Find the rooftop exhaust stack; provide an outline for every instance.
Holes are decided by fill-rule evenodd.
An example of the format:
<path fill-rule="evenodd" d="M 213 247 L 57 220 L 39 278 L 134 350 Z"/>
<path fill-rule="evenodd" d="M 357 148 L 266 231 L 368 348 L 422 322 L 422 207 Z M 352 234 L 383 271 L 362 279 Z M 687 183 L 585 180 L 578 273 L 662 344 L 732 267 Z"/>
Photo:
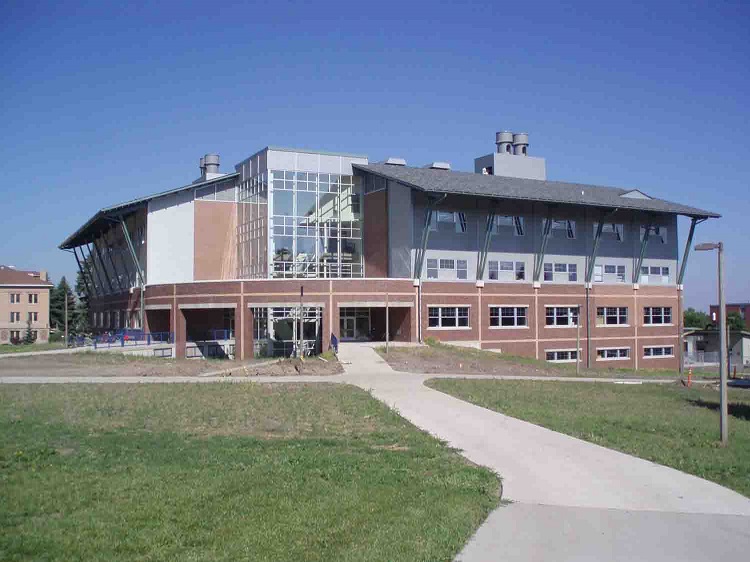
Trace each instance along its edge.
<path fill-rule="evenodd" d="M 438 170 L 443 170 L 450 171 L 451 167 L 450 163 L 446 162 L 436 161 L 424 167 L 426 168 Z"/>
<path fill-rule="evenodd" d="M 513 133 L 509 131 L 496 132 L 496 138 L 497 154 L 512 154 L 513 137 L 514 137 Z"/>
<path fill-rule="evenodd" d="M 406 166 L 406 160 L 402 158 L 394 157 L 390 157 L 386 160 L 385 164 L 391 165 L 402 166 Z"/>
<path fill-rule="evenodd" d="M 202 159 L 206 175 L 211 174 L 219 174 L 219 167 L 220 159 L 218 154 L 206 154 Z"/>
<path fill-rule="evenodd" d="M 520 155 L 527 156 L 528 151 L 529 139 L 527 133 L 514 133 L 513 136 L 513 150 L 515 155 Z"/>

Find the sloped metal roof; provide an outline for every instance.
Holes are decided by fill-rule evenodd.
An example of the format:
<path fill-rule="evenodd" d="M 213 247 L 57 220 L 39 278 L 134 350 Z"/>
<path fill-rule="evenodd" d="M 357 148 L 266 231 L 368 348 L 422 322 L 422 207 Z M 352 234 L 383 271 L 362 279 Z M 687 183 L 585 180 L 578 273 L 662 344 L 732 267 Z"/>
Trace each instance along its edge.
<path fill-rule="evenodd" d="M 637 198 L 625 196 L 635 190 L 575 183 L 537 180 L 463 172 L 418 168 L 377 163 L 363 165 L 353 163 L 353 168 L 396 181 L 426 192 L 467 195 L 548 203 L 628 209 L 672 214 L 700 218 L 719 218 L 720 214 L 656 198 Z"/>

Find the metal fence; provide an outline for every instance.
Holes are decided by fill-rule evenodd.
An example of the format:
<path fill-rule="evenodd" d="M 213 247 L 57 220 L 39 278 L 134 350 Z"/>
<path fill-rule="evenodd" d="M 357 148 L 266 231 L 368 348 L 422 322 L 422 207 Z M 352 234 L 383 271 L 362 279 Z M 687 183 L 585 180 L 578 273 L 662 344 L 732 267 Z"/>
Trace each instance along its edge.
<path fill-rule="evenodd" d="M 719 352 L 694 351 L 696 352 L 684 353 L 684 364 L 687 365 L 712 364 L 718 365 L 719 361 Z"/>

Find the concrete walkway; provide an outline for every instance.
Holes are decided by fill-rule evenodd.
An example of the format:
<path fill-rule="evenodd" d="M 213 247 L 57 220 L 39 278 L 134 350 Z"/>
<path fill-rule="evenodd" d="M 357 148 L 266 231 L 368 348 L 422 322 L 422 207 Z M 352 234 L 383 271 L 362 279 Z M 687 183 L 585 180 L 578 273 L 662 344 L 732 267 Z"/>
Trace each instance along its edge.
<path fill-rule="evenodd" d="M 342 344 L 339 355 L 345 370 L 345 375 L 309 377 L 267 377 L 0 377 L 0 383 L 179 383 L 247 382 L 322 382 L 354 384 L 367 390 L 417 426 L 456 447 L 469 460 L 495 470 L 503 479 L 503 498 L 514 502 L 494 510 L 456 560 L 465 561 L 528 560 L 713 560 L 744 557 L 750 546 L 750 500 L 734 492 L 696 477 L 536 426 L 471 404 L 424 386 L 425 379 L 447 376 L 398 373 L 376 354 L 371 344 Z M 546 380 L 608 382 L 604 379 L 542 378 Z M 610 381 L 632 383 L 636 380 Z"/>
<path fill-rule="evenodd" d="M 344 346 L 340 350 L 348 381 L 367 389 L 413 423 L 460 450 L 467 459 L 495 470 L 503 479 L 503 498 L 514 502 L 493 512 L 457 559 L 464 561 L 528 560 L 714 560 L 723 556 L 741 557 L 750 546 L 750 499 L 706 480 L 586 442 L 464 402 L 424 386 L 423 381 L 433 376 L 396 373 L 368 345 Z"/>

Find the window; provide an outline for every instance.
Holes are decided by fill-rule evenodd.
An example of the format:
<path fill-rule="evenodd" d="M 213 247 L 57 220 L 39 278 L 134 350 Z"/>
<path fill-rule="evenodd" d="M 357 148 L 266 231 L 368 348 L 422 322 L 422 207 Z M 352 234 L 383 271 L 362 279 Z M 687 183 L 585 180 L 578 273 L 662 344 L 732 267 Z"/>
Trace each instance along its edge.
<path fill-rule="evenodd" d="M 595 265 L 594 268 L 594 282 L 603 282 L 603 266 L 599 265 Z"/>
<path fill-rule="evenodd" d="M 469 307 L 428 307 L 428 324 L 430 328 L 469 328 Z"/>
<path fill-rule="evenodd" d="M 515 262 L 515 276 L 516 280 L 525 280 L 525 263 L 523 262 Z"/>
<path fill-rule="evenodd" d="M 21 338 L 20 331 L 15 330 L 11 330 L 10 333 L 10 339 L 11 343 L 18 342 Z"/>
<path fill-rule="evenodd" d="M 602 228 L 602 237 L 606 237 L 621 242 L 624 240 L 624 224 L 605 223 Z M 594 221 L 593 226 L 593 231 L 595 236 L 598 229 L 598 223 Z"/>
<path fill-rule="evenodd" d="M 577 282 L 577 264 L 555 263 L 544 263 L 544 281 L 554 281 L 561 282 L 559 281 Z"/>
<path fill-rule="evenodd" d="M 511 306 L 507 307 L 495 306 L 490 306 L 490 327 L 527 327 L 527 307 L 523 306 Z"/>
<path fill-rule="evenodd" d="M 578 306 L 573 306 L 549 307 L 546 307 L 546 326 L 576 326 L 578 323 Z"/>
<path fill-rule="evenodd" d="M 467 228 L 466 214 L 462 212 L 442 211 L 436 211 L 432 213 L 429 229 L 432 231 L 454 231 L 460 233 L 465 233 Z"/>
<path fill-rule="evenodd" d="M 10 303 L 13 304 L 19 304 L 20 302 L 20 293 L 10 293 Z"/>
<path fill-rule="evenodd" d="M 10 314 L 10 321 L 11 323 L 20 322 L 20 312 L 16 311 L 11 311 Z"/>
<path fill-rule="evenodd" d="M 552 220 L 551 232 L 554 236 L 554 232 L 557 231 L 565 232 L 565 236 L 569 239 L 576 239 L 576 220 Z"/>
<path fill-rule="evenodd" d="M 623 325 L 627 325 L 628 321 L 628 307 L 597 307 L 597 326 Z"/>
<path fill-rule="evenodd" d="M 552 362 L 574 362 L 577 360 L 578 352 L 574 350 L 554 350 L 546 351 L 546 360 Z"/>
<path fill-rule="evenodd" d="M 647 283 L 656 284 L 660 283 L 665 284 L 669 284 L 669 277 L 670 269 L 669 267 L 655 266 L 643 266 L 641 269 L 641 282 L 645 284 Z"/>
<path fill-rule="evenodd" d="M 38 294 L 36 293 L 30 293 L 28 296 L 28 300 L 29 304 L 38 304 Z"/>
<path fill-rule="evenodd" d="M 489 279 L 492 280 L 497 280 L 498 278 L 498 274 L 499 268 L 498 261 L 489 260 Z"/>
<path fill-rule="evenodd" d="M 671 324 L 672 320 L 671 315 L 672 311 L 671 307 L 644 307 L 644 325 L 656 325 Z"/>
<path fill-rule="evenodd" d="M 495 219 L 494 232 L 497 234 L 505 233 L 504 228 L 512 228 L 515 236 L 525 236 L 525 222 L 523 217 L 517 216 L 496 216 Z"/>
<path fill-rule="evenodd" d="M 625 282 L 625 266 L 623 265 L 618 265 L 616 268 L 616 280 L 619 282 Z"/>
<path fill-rule="evenodd" d="M 644 347 L 644 358 L 654 357 L 652 358 L 670 357 L 674 356 L 674 346 L 651 346 L 649 347 Z"/>
<path fill-rule="evenodd" d="M 456 260 L 456 274 L 458 279 L 467 279 L 467 271 L 468 267 L 467 260 Z"/>
<path fill-rule="evenodd" d="M 427 279 L 438 279 L 438 263 L 436 259 L 427 259 Z"/>
<path fill-rule="evenodd" d="M 440 259 L 439 264 L 440 262 L 440 269 L 443 270 L 454 270 L 455 268 L 455 260 L 451 259 Z"/>
<path fill-rule="evenodd" d="M 30 322 L 37 322 L 38 320 L 38 312 L 28 312 L 28 315 L 27 320 Z"/>
<path fill-rule="evenodd" d="M 663 226 L 653 226 L 649 227 L 645 226 L 640 226 L 640 240 L 643 241 L 647 227 L 650 231 L 649 238 L 649 242 L 659 242 L 666 245 L 667 239 L 667 228 Z"/>
<path fill-rule="evenodd" d="M 501 279 L 506 280 L 525 280 L 525 262 L 501 261 L 489 260 L 489 280 L 496 280 Z"/>
<path fill-rule="evenodd" d="M 597 348 L 597 360 L 622 360 L 629 359 L 630 355 L 630 348 Z"/>

